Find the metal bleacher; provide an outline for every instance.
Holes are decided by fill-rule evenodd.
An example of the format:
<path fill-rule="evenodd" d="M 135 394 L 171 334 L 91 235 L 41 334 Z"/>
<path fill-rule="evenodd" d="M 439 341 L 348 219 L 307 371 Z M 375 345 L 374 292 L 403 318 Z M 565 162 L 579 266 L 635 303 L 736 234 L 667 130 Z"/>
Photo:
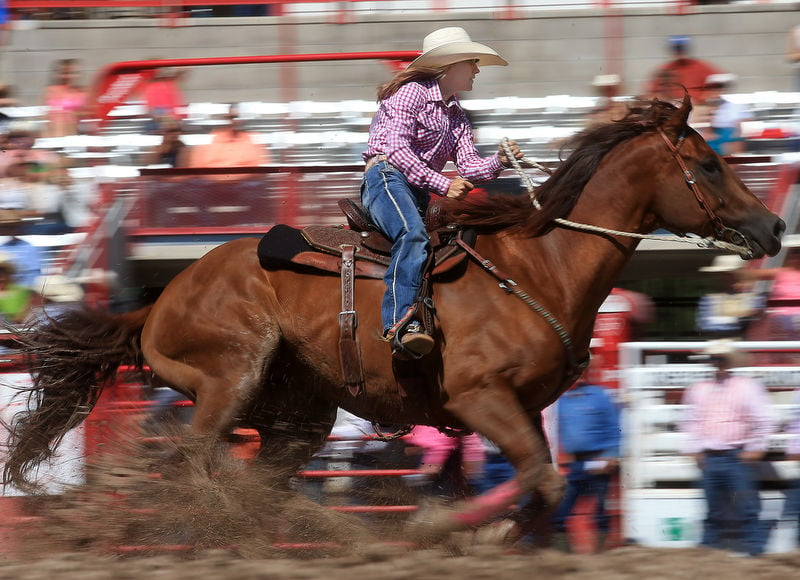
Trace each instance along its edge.
<path fill-rule="evenodd" d="M 293 186 L 299 188 L 300 217 L 318 223 L 340 223 L 339 212 L 326 210 L 337 198 L 357 196 L 361 176 L 358 172 L 338 173 L 332 170 L 338 166 L 359 165 L 370 122 L 377 105 L 374 101 L 347 100 L 330 102 L 298 101 L 285 103 L 243 102 L 239 104 L 240 117 L 247 130 L 270 151 L 273 165 L 289 168 L 301 166 L 331 166 L 331 172 L 301 175 Z M 560 143 L 581 129 L 589 112 L 596 106 L 596 98 L 564 95 L 553 95 L 541 98 L 503 97 L 462 101 L 475 127 L 476 144 L 483 154 L 492 153 L 503 136 L 516 140 L 529 158 L 544 162 L 556 162 L 560 155 Z M 105 182 L 136 177 L 146 153 L 159 142 L 141 103 L 134 102 L 114 110 L 102 132 L 51 139 L 38 139 L 35 147 L 56 151 L 69 159 L 73 178 Z M 779 127 L 788 135 L 800 124 L 797 114 L 800 93 L 759 93 L 751 95 L 733 95 L 734 99 L 752 107 L 753 119 L 748 140 L 748 156 L 766 155 L 756 161 L 734 164 L 736 171 L 761 199 L 768 201 L 782 167 L 793 160 L 795 138 L 762 138 L 762 129 Z M 221 122 L 220 116 L 227 111 L 227 103 L 197 103 L 187 106 L 183 138 L 188 145 L 208 143 L 211 130 Z M 44 120 L 42 107 L 21 107 L 7 111 L 10 117 L 41 127 Z M 282 186 L 279 179 L 272 179 L 271 194 L 280 196 Z"/>

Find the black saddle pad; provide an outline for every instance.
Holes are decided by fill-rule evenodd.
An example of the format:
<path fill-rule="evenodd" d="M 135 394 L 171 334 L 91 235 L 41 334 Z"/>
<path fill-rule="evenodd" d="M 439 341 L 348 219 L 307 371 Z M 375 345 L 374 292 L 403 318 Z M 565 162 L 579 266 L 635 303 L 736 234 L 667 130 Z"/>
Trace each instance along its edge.
<path fill-rule="evenodd" d="M 272 227 L 261 239 L 258 245 L 257 252 L 260 263 L 265 268 L 283 268 L 290 267 L 292 258 L 302 252 L 316 251 L 306 241 L 299 229 L 283 224 L 279 224 Z"/>

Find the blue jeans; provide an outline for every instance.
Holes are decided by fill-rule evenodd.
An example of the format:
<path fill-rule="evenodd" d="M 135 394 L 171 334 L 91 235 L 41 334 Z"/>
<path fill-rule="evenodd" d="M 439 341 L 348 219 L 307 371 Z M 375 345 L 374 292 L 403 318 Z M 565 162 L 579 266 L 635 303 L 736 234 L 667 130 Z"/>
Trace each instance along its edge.
<path fill-rule="evenodd" d="M 752 466 L 739 459 L 739 449 L 711 454 L 705 453 L 702 471 L 702 484 L 707 504 L 707 515 L 704 522 L 703 545 L 716 548 L 724 547 L 725 533 L 730 526 L 738 534 L 744 550 L 751 555 L 763 554 L 766 539 L 759 520 L 760 500 Z"/>
<path fill-rule="evenodd" d="M 391 261 L 384 278 L 386 288 L 381 309 L 383 331 L 387 330 L 401 320 L 415 300 L 422 280 L 423 270 L 428 255 L 429 239 L 423 220 L 429 201 L 429 193 L 409 184 L 404 174 L 386 161 L 378 161 L 365 173 L 361 187 L 362 204 L 374 222 L 393 244 Z"/>
<path fill-rule="evenodd" d="M 593 474 L 585 471 L 583 460 L 570 463 L 567 478 L 567 487 L 563 498 L 552 518 L 555 531 L 560 532 L 566 532 L 566 523 L 573 510 L 578 499 L 582 496 L 594 496 L 596 500 L 596 509 L 594 517 L 597 532 L 608 533 L 610 526 L 610 516 L 606 513 L 605 505 L 611 477 L 606 474 Z"/>

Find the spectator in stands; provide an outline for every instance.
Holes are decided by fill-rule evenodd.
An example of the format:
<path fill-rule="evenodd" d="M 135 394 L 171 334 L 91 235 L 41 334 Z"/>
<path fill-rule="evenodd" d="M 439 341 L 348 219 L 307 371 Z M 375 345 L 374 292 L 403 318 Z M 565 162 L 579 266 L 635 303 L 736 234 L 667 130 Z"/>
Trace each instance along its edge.
<path fill-rule="evenodd" d="M 628 112 L 627 105 L 619 99 L 621 95 L 622 81 L 619 75 L 613 74 L 608 74 L 604 75 L 596 75 L 593 80 L 592 85 L 598 100 L 596 105 L 587 118 L 587 129 L 600 124 L 605 124 L 613 121 L 622 119 Z"/>
<path fill-rule="evenodd" d="M 80 62 L 74 58 L 66 58 L 56 61 L 52 79 L 44 94 L 43 104 L 47 109 L 47 115 L 48 123 L 44 133 L 46 137 L 59 137 L 78 134 L 79 130 L 79 122 L 86 104 L 86 91 L 79 81 L 80 77 Z"/>
<path fill-rule="evenodd" d="M 709 293 L 699 299 L 696 315 L 696 329 L 709 338 L 742 337 L 751 321 L 760 313 L 764 305 L 763 295 L 753 291 L 753 282 L 746 278 L 744 267 L 746 262 L 736 255 L 722 255 L 714 258 L 711 265 L 699 268 L 701 272 L 712 273 L 718 275 L 723 288 L 722 292 Z"/>
<path fill-rule="evenodd" d="M 33 162 L 22 160 L 13 161 L 6 169 L 5 175 L 0 181 L 0 223 L 17 225 L 22 233 L 26 233 L 26 228 L 32 221 L 41 218 L 32 206 L 29 195 L 29 176 L 33 171 Z"/>
<path fill-rule="evenodd" d="M 28 208 L 36 218 L 24 229 L 23 233 L 41 235 L 56 235 L 71 232 L 72 228 L 66 223 L 62 209 L 66 185 L 69 180 L 67 172 L 47 173 L 47 168 L 41 164 L 34 162 L 25 162 L 25 172 L 22 178 L 26 191 L 28 203 Z"/>
<path fill-rule="evenodd" d="M 65 165 L 63 159 L 57 154 L 47 150 L 34 148 L 39 136 L 36 126 L 30 123 L 19 121 L 14 121 L 9 124 L 4 147 L 0 154 L 0 177 L 5 177 L 7 167 L 14 163 L 25 162 L 38 163 L 40 170 L 48 175 L 62 171 Z"/>
<path fill-rule="evenodd" d="M 460 200 L 474 188 L 473 181 L 489 181 L 511 163 L 502 147 L 494 155 L 482 158 L 476 148 L 471 125 L 458 100 L 458 93 L 471 90 L 480 65 L 508 65 L 491 47 L 472 41 L 466 31 L 459 27 L 446 27 L 428 34 L 423 41 L 423 53 L 406 68 L 378 88 L 379 108 L 371 123 L 367 148 L 362 156 L 366 166 L 361 188 L 362 204 L 372 219 L 393 242 L 392 260 L 384 279 L 387 287 L 382 306 L 383 337 L 392 345 L 392 352 L 406 358 L 418 358 L 432 352 L 434 341 L 413 317 L 413 305 L 416 300 L 428 251 L 429 241 L 422 218 L 429 203 L 431 193 Z M 449 159 L 455 159 L 459 176 L 451 179 L 440 173 Z M 515 142 L 510 144 L 512 152 L 518 159 L 523 156 Z"/>
<path fill-rule="evenodd" d="M 579 498 L 583 496 L 594 497 L 596 501 L 594 519 L 596 531 L 595 551 L 600 552 L 605 549 L 611 519 L 607 512 L 605 504 L 613 474 L 618 470 L 621 447 L 620 409 L 599 381 L 603 358 L 594 354 L 590 366 L 572 388 L 561 396 L 557 403 L 558 421 L 558 439 L 561 453 L 565 454 L 567 459 L 567 488 L 563 499 L 553 515 L 554 532 L 552 539 L 554 548 L 567 552 L 572 551 L 568 535 L 568 521 Z"/>
<path fill-rule="evenodd" d="M 723 339 L 709 342 L 703 354 L 715 369 L 714 378 L 692 384 L 686 389 L 682 402 L 686 410 L 680 427 L 687 434 L 685 453 L 694 458 L 703 475 L 701 480 L 707 506 L 701 545 L 717 549 L 730 549 L 753 557 L 763 553 L 767 538 L 759 521 L 760 504 L 755 465 L 762 459 L 768 448 L 768 440 L 775 427 L 769 412 L 769 402 L 766 390 L 758 380 L 732 374 L 731 369 L 746 364 L 746 356 L 736 350 L 731 340 Z M 735 532 L 739 543 L 726 542 L 728 532 Z"/>
<path fill-rule="evenodd" d="M 181 138 L 182 130 L 182 125 L 181 120 L 175 117 L 166 116 L 161 119 L 159 125 L 159 132 L 161 135 L 161 142 L 144 158 L 144 165 L 167 165 L 171 167 L 185 167 L 189 166 L 190 149 Z"/>
<path fill-rule="evenodd" d="M 268 151 L 260 144 L 256 142 L 253 134 L 243 129 L 242 121 L 239 117 L 238 106 L 232 103 L 225 117 L 225 124 L 220 128 L 212 131 L 212 140 L 210 144 L 193 146 L 190 158 L 190 166 L 195 167 L 242 167 L 261 166 L 270 162 Z"/>
<path fill-rule="evenodd" d="M 421 485 L 418 486 L 424 495 L 449 500 L 466 497 L 473 494 L 475 486 L 483 471 L 486 457 L 485 447 L 480 437 L 474 433 L 450 436 L 433 427 L 425 426 L 417 426 L 402 439 L 409 445 L 408 452 L 421 454 L 418 467 L 422 476 Z"/>
<path fill-rule="evenodd" d="M 0 316 L 6 322 L 19 323 L 24 321 L 32 308 L 37 302 L 35 294 L 30 288 L 20 284 L 16 277 L 16 267 L 13 259 L 10 255 L 4 253 L 0 255 Z"/>
<path fill-rule="evenodd" d="M 6 148 L 0 155 L 0 209 L 6 210 L 5 219 L 17 222 L 24 221 L 28 223 L 20 233 L 37 234 L 55 234 L 64 233 L 71 230 L 66 224 L 61 210 L 64 190 L 69 178 L 64 162 L 59 156 L 48 151 L 33 148 L 37 137 L 36 131 L 25 124 L 14 123 L 7 136 Z"/>
<path fill-rule="evenodd" d="M 655 95 L 662 94 L 673 99 L 683 98 L 683 86 L 688 90 L 693 103 L 701 102 L 703 96 L 705 81 L 708 76 L 722 72 L 717 67 L 706 61 L 689 57 L 691 40 L 688 36 L 681 35 L 668 37 L 668 46 L 674 58 L 658 67 L 645 89 L 645 95 Z"/>
<path fill-rule="evenodd" d="M 584 121 L 583 129 L 588 130 L 607 123 L 624 118 L 628 112 L 628 105 L 620 98 L 622 82 L 620 76 L 615 74 L 596 75 L 592 82 L 592 89 L 597 99 L 596 104 L 588 114 Z M 566 137 L 560 137 L 554 140 L 548 145 L 552 148 L 563 151 L 571 146 L 574 140 L 574 134 Z"/>
<path fill-rule="evenodd" d="M 141 96 L 144 101 L 150 121 L 147 130 L 153 132 L 158 130 L 160 120 L 166 118 L 181 120 L 185 119 L 187 103 L 180 86 L 186 72 L 184 69 L 160 68 L 155 71 L 153 78 L 141 88 Z"/>
<path fill-rule="evenodd" d="M 672 70 L 659 69 L 654 72 L 644 92 L 640 97 L 645 100 L 656 99 L 663 101 L 673 101 L 683 98 L 683 88 L 678 82 L 676 74 Z"/>
<path fill-rule="evenodd" d="M 0 246 L 0 253 L 11 256 L 15 266 L 15 279 L 21 285 L 35 289 L 37 280 L 42 272 L 44 257 L 40 248 L 18 237 L 21 228 L 15 223 L 0 225 Z"/>
<path fill-rule="evenodd" d="M 18 100 L 14 96 L 14 91 L 12 86 L 4 83 L 0 83 L 0 107 L 13 107 L 19 105 Z"/>
<path fill-rule="evenodd" d="M 720 73 L 707 76 L 705 83 L 703 100 L 693 109 L 690 124 L 700 132 L 710 146 L 720 155 L 731 155 L 745 152 L 745 145 L 742 135 L 742 122 L 746 121 L 752 117 L 746 106 L 732 101 L 723 96 L 723 92 L 730 90 L 736 78 L 732 73 Z"/>
<path fill-rule="evenodd" d="M 796 25 L 787 32 L 785 55 L 787 61 L 792 64 L 795 70 L 793 91 L 800 92 L 800 25 Z"/>

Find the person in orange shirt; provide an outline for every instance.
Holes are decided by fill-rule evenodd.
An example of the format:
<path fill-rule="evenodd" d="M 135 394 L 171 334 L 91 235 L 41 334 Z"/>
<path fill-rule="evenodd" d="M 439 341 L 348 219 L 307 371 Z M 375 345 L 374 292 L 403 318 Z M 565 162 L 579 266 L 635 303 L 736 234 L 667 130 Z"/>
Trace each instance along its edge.
<path fill-rule="evenodd" d="M 689 57 L 691 40 L 689 36 L 669 36 L 668 43 L 674 58 L 658 67 L 645 88 L 645 95 L 656 95 L 662 98 L 667 97 L 680 100 L 683 96 L 683 86 L 688 91 L 693 103 L 698 103 L 702 101 L 706 77 L 710 75 L 722 73 L 717 67 L 706 61 Z M 664 80 L 668 76 L 670 80 L 670 86 L 666 88 Z"/>
<path fill-rule="evenodd" d="M 243 130 L 236 105 L 231 105 L 229 111 L 226 115 L 226 124 L 212 132 L 212 140 L 209 144 L 193 146 L 189 160 L 191 167 L 240 167 L 261 166 L 270 162 L 270 157 L 266 148 L 254 140 L 252 133 Z"/>

